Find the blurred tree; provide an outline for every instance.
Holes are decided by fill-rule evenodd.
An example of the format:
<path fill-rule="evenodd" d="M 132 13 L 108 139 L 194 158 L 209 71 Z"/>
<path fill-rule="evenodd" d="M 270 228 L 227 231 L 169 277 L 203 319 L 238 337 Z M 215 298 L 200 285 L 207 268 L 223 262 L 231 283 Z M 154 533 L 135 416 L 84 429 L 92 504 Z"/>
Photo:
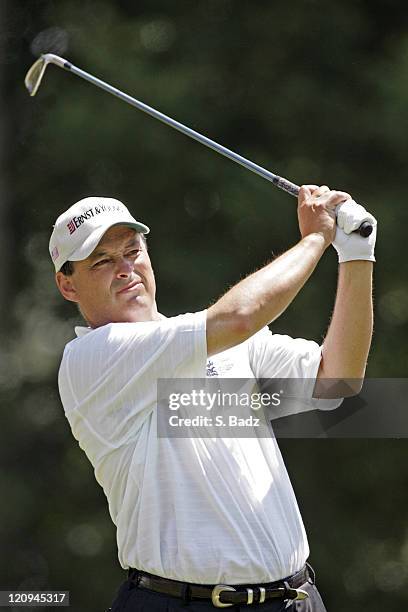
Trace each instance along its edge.
<path fill-rule="evenodd" d="M 9 174 L 8 153 L 11 141 L 9 117 L 6 111 L 8 104 L 8 94 L 5 71 L 0 71 L 0 261 L 4 264 L 0 266 L 0 337 L 6 328 L 4 325 L 7 311 L 6 302 L 6 297 L 7 293 L 5 289 L 9 284 L 8 269 L 8 256 L 10 249 L 10 242 L 8 229 L 8 209 L 10 201 L 8 179 Z M 0 3 L 0 55 L 5 58 L 8 52 L 7 43 L 7 26 L 6 22 L 7 6 L 7 2 Z"/>

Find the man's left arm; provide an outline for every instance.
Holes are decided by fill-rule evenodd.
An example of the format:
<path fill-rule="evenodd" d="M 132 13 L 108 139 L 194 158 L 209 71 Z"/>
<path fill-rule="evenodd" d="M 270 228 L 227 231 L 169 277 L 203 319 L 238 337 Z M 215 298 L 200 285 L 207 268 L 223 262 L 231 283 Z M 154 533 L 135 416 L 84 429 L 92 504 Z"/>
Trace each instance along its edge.
<path fill-rule="evenodd" d="M 339 256 L 339 273 L 336 300 L 331 322 L 322 347 L 322 356 L 315 389 L 315 398 L 324 395 L 324 388 L 338 388 L 341 397 L 358 393 L 362 387 L 373 330 L 372 284 L 374 255 L 377 228 L 376 220 L 360 206 L 350 200 L 341 206 L 343 210 L 338 211 L 336 236 L 333 244 Z M 366 239 L 353 232 L 363 220 L 368 220 L 375 226 L 372 235 Z M 329 384 L 323 382 L 327 379 L 331 379 Z"/>
<path fill-rule="evenodd" d="M 339 273 L 337 293 L 334 311 L 330 325 L 322 347 L 322 358 L 317 379 L 346 379 L 357 394 L 361 388 L 365 372 L 371 341 L 373 326 L 372 284 L 373 262 L 357 260 L 339 264 Z"/>

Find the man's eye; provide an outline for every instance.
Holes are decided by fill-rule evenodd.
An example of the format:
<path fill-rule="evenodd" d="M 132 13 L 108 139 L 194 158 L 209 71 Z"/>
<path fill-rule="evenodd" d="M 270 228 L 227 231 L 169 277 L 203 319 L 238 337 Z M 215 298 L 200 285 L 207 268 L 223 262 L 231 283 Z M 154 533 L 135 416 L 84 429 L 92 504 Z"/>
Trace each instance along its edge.
<path fill-rule="evenodd" d="M 104 259 L 102 260 L 101 260 L 97 262 L 92 266 L 93 268 L 101 266 L 104 264 L 109 263 L 109 259 Z"/>
<path fill-rule="evenodd" d="M 136 255 L 142 250 L 138 248 L 139 249 L 135 249 L 129 252 L 129 255 L 132 256 Z"/>

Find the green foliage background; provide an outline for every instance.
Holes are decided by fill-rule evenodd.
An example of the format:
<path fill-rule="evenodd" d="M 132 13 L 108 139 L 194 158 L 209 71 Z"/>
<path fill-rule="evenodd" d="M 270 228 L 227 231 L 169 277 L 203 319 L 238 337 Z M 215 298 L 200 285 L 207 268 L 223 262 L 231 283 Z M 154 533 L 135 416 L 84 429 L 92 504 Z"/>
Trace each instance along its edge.
<path fill-rule="evenodd" d="M 350 192 L 379 219 L 376 277 L 376 330 L 368 370 L 369 377 L 405 377 L 407 372 L 408 298 L 405 238 L 408 217 L 406 199 L 408 77 L 407 7 L 402 1 L 296 0 L 291 2 L 220 0 L 180 1 L 46 0 L 42 1 L 2 0 L 0 7 L 1 160 L 0 193 L 0 407 L 0 589 L 69 589 L 75 612 L 95 612 L 106 609 L 124 575 L 117 562 L 115 535 L 102 490 L 96 485 L 90 465 L 72 437 L 58 398 L 56 375 L 63 346 L 72 336 L 78 313 L 57 294 L 47 248 L 51 226 L 58 214 L 79 198 L 93 194 L 118 196 L 152 229 L 149 246 L 157 277 L 159 309 L 167 315 L 202 309 L 236 281 L 297 241 L 298 235 L 294 200 L 254 175 L 78 79 L 51 66 L 37 98 L 30 99 L 22 86 L 25 72 L 40 52 L 55 52 L 175 118 L 295 182 L 327 184 Z M 403 610 L 408 602 L 407 445 L 405 440 L 287 440 L 280 442 L 306 523 L 320 587 L 331 612 L 356 612 L 367 605 L 374 612 Z M 328 324 L 336 283 L 336 255 L 329 251 L 305 289 L 273 327 L 273 331 L 321 340 Z"/>

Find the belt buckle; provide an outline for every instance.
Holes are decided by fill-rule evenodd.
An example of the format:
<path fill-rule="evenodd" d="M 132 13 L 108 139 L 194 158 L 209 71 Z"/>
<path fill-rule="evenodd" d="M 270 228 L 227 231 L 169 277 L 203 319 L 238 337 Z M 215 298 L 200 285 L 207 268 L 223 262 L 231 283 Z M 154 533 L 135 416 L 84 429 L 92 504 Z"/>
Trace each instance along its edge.
<path fill-rule="evenodd" d="M 225 591 L 236 592 L 235 588 L 231 586 L 219 584 L 214 587 L 212 593 L 211 599 L 214 607 L 221 608 L 230 607 L 234 605 L 233 603 L 222 603 L 220 600 L 220 594 Z M 247 587 L 247 600 L 246 605 L 249 605 L 253 603 L 253 589 Z"/>
<path fill-rule="evenodd" d="M 214 607 L 221 608 L 230 607 L 235 604 L 229 603 L 222 603 L 220 600 L 220 594 L 225 591 L 231 591 L 235 592 L 236 590 L 235 588 L 227 585 L 219 584 L 214 587 L 212 591 L 211 599 Z"/>

